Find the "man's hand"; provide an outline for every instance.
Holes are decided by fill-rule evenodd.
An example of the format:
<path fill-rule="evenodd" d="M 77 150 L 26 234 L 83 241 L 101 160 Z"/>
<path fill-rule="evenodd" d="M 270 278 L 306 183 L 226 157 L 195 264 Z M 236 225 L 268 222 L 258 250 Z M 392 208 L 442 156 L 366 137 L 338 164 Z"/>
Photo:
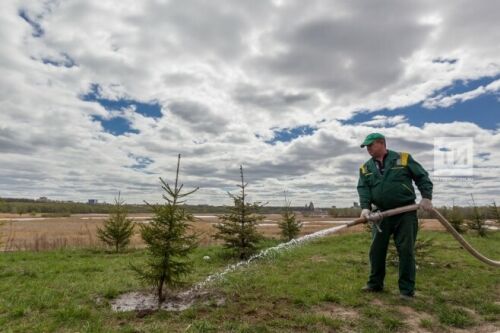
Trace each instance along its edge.
<path fill-rule="evenodd" d="M 419 204 L 420 208 L 424 209 L 426 211 L 431 211 L 433 207 L 432 202 L 431 200 L 426 198 L 422 198 Z"/>
<path fill-rule="evenodd" d="M 361 217 L 363 217 L 368 220 L 368 217 L 371 212 L 371 210 L 367 209 L 362 209 L 360 216 Z"/>

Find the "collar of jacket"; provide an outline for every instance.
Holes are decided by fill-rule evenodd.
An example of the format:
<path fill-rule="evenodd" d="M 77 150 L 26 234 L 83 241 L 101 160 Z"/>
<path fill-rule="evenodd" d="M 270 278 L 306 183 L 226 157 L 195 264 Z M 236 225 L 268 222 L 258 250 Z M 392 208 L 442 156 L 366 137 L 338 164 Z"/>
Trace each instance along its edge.
<path fill-rule="evenodd" d="M 384 165 L 386 167 L 388 166 L 387 162 L 391 161 L 396 160 L 400 157 L 400 154 L 394 151 L 388 149 L 387 152 L 387 157 L 385 158 Z M 375 168 L 376 166 L 375 158 L 372 157 L 369 161 Z"/>
<path fill-rule="evenodd" d="M 393 150 L 387 149 L 387 156 L 388 157 L 384 156 L 384 161 L 395 160 L 397 160 L 399 157 L 399 153 L 398 153 Z M 375 157 L 373 157 L 370 159 L 374 164 L 375 162 Z"/>

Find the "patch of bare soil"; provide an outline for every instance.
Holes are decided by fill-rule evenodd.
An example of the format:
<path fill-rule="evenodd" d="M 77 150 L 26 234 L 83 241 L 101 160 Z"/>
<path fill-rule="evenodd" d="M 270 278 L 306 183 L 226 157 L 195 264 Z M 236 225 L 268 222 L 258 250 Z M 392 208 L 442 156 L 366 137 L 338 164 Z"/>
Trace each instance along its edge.
<path fill-rule="evenodd" d="M 326 317 L 340 319 L 348 321 L 354 321 L 359 318 L 359 313 L 353 309 L 341 306 L 337 304 L 333 303 L 324 303 L 312 310 L 315 313 Z"/>
<path fill-rule="evenodd" d="M 406 326 L 406 331 L 414 333 L 429 333 L 438 332 L 435 330 L 430 330 L 421 326 L 421 321 L 425 320 L 437 323 L 437 319 L 430 314 L 425 312 L 419 312 L 409 306 L 400 305 L 394 308 L 404 316 L 404 322 Z M 445 332 L 456 333 L 500 333 L 500 327 L 490 323 L 481 323 L 480 317 L 473 310 L 466 308 L 461 308 L 466 311 L 480 324 L 476 326 L 465 329 L 451 328 L 445 329 Z M 387 305 L 378 298 L 374 298 L 371 302 L 371 304 L 376 306 L 387 307 Z M 443 327 L 438 325 L 435 329 L 442 329 Z"/>
<path fill-rule="evenodd" d="M 463 307 L 458 307 L 465 311 L 479 324 L 476 326 L 465 329 L 455 329 L 451 332 L 462 333 L 500 333 L 500 324 L 494 323 L 490 323 L 482 322 L 480 315 L 473 310 L 469 308 Z"/>
<path fill-rule="evenodd" d="M 422 333 L 426 333 L 430 331 L 420 326 L 421 320 L 433 320 L 433 318 L 430 314 L 423 312 L 417 312 L 412 308 L 408 306 L 397 306 L 397 310 L 404 315 L 405 318 L 404 321 L 408 328 L 408 332 Z"/>
<path fill-rule="evenodd" d="M 489 323 L 485 323 L 487 324 L 481 324 L 478 326 L 471 327 L 466 329 L 456 329 L 450 330 L 450 332 L 455 333 L 500 333 L 500 326 Z"/>
<path fill-rule="evenodd" d="M 314 255 L 310 257 L 310 260 L 313 262 L 327 262 L 327 260 L 325 256 L 318 255 Z"/>
<path fill-rule="evenodd" d="M 116 312 L 120 312 L 135 311 L 139 314 L 152 312 L 157 310 L 174 311 L 183 311 L 191 307 L 196 303 L 207 305 L 221 306 L 225 304 L 225 298 L 206 291 L 198 291 L 196 292 L 190 290 L 172 294 L 160 305 L 158 303 L 158 299 L 153 293 L 145 292 L 131 292 L 123 294 L 110 302 L 112 310 Z"/>
<path fill-rule="evenodd" d="M 442 225 L 437 219 L 420 219 L 420 226 L 422 229 L 423 230 L 438 230 L 442 231 L 446 230 Z"/>
<path fill-rule="evenodd" d="M 406 306 L 398 306 L 397 309 L 400 312 L 405 316 L 405 322 L 408 328 L 408 332 L 422 333 L 433 332 L 426 329 L 420 326 L 421 320 L 426 320 L 435 321 L 434 317 L 428 313 L 415 311 L 413 308 Z M 471 309 L 462 307 L 462 309 L 471 315 L 479 324 L 479 325 L 473 327 L 469 327 L 465 329 L 453 328 L 449 328 L 446 332 L 457 333 L 500 333 L 500 327 L 492 323 L 482 323 L 479 315 L 478 315 Z"/>

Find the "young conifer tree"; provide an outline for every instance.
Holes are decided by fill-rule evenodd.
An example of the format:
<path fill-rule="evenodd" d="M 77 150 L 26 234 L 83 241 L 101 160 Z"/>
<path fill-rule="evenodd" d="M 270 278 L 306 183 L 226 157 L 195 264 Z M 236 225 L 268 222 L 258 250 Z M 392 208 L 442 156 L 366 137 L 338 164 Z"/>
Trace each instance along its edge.
<path fill-rule="evenodd" d="M 460 233 L 465 233 L 466 229 L 464 225 L 464 221 L 463 216 L 457 206 L 453 205 L 451 212 L 449 212 L 448 216 L 448 220 L 455 230 Z"/>
<path fill-rule="evenodd" d="M 7 212 L 5 211 L 3 210 L 5 209 L 3 200 L 0 197 L 0 212 Z M 2 222 L 0 222 L 0 247 L 1 247 L 3 243 L 2 238 L 3 236 L 1 232 L 1 228 L 4 223 Z M 5 248 L 4 250 L 6 250 Z"/>
<path fill-rule="evenodd" d="M 291 201 L 287 201 L 286 193 L 285 191 L 285 201 L 282 213 L 282 219 L 278 223 L 279 227 L 281 230 L 281 235 L 285 241 L 290 241 L 297 237 L 302 227 L 302 222 L 298 221 L 295 214 L 291 208 Z"/>
<path fill-rule="evenodd" d="M 244 182 L 243 167 L 240 165 L 241 185 L 237 185 L 241 190 L 240 195 L 235 195 L 228 193 L 233 200 L 234 206 L 229 207 L 229 212 L 221 217 L 222 222 L 215 225 L 217 232 L 214 236 L 215 239 L 219 239 L 224 241 L 224 247 L 232 251 L 234 255 L 240 259 L 248 259 L 256 250 L 256 246 L 258 242 L 262 237 L 258 232 L 256 227 L 259 221 L 263 220 L 263 216 L 258 214 L 262 206 L 259 202 L 251 203 L 246 202 L 247 194 L 244 192 L 248 184 Z"/>
<path fill-rule="evenodd" d="M 115 252 L 119 252 L 124 250 L 130 242 L 130 239 L 134 232 L 134 224 L 132 220 L 128 218 L 127 210 L 124 205 L 124 201 L 120 197 L 120 192 L 117 198 L 115 198 L 115 203 L 109 217 L 104 223 L 103 228 L 97 228 L 97 235 L 100 240 L 107 245 L 114 248 Z"/>
<path fill-rule="evenodd" d="M 476 231 L 480 237 L 486 237 L 487 235 L 487 230 L 484 217 L 481 213 L 479 208 L 476 204 L 472 194 L 471 195 L 473 206 L 473 212 L 471 220 L 468 223 L 469 228 Z"/>
<path fill-rule="evenodd" d="M 490 209 L 491 209 L 491 215 L 492 219 L 494 219 L 496 223 L 500 224 L 500 211 L 494 200 L 493 202 Z"/>
<path fill-rule="evenodd" d="M 2 241 L 3 236 L 1 232 L 1 227 L 2 227 L 4 223 L 2 222 L 0 222 L 0 249 L 3 245 L 3 239 Z M 8 249 L 4 248 L 4 252 L 5 251 Z"/>
<path fill-rule="evenodd" d="M 151 205 L 154 214 L 151 223 L 141 225 L 141 236 L 146 244 L 148 257 L 143 267 L 132 267 L 138 274 L 141 279 L 155 287 L 159 305 L 165 300 L 164 285 L 168 288 L 178 287 L 184 283 L 183 279 L 192 269 L 192 263 L 188 256 L 197 246 L 197 235 L 189 232 L 190 226 L 188 222 L 193 221 L 194 217 L 185 210 L 182 199 L 195 192 L 198 188 L 185 193 L 181 193 L 184 184 L 179 185 L 179 169 L 181 156 L 179 153 L 176 174 L 175 183 L 173 188 L 161 178 L 160 179 L 164 191 L 163 198 L 167 201 L 162 205 Z"/>

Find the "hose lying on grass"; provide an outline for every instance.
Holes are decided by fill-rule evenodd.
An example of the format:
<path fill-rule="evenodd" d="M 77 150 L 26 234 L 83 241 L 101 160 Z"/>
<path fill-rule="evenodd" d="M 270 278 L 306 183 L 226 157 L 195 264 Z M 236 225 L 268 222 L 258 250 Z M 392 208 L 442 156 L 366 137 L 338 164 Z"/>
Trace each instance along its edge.
<path fill-rule="evenodd" d="M 433 207 L 433 212 L 442 225 L 446 228 L 448 232 L 450 232 L 453 236 L 468 252 L 479 260 L 486 264 L 496 267 L 500 267 L 500 261 L 496 261 L 488 258 L 481 254 L 468 243 L 455 229 L 446 219 L 445 217 L 434 208 Z"/>

